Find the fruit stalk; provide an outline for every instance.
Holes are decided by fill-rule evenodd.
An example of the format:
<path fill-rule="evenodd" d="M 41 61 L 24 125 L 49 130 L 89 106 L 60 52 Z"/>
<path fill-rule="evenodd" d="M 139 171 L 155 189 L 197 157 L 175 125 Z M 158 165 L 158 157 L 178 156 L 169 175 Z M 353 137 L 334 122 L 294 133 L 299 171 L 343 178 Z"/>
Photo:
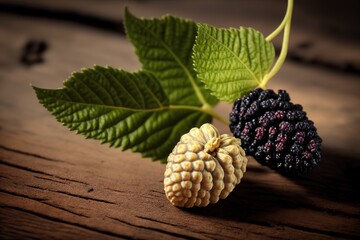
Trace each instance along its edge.
<path fill-rule="evenodd" d="M 272 40 L 284 29 L 282 45 L 280 54 L 274 66 L 268 74 L 266 74 L 263 80 L 259 86 L 261 88 L 265 90 L 266 89 L 266 85 L 271 78 L 280 70 L 285 60 L 287 55 L 289 42 L 291 25 L 291 21 L 293 9 L 293 0 L 288 0 L 288 4 L 287 9 L 285 16 L 283 20 L 277 29 L 276 29 L 266 38 L 267 42 Z"/>

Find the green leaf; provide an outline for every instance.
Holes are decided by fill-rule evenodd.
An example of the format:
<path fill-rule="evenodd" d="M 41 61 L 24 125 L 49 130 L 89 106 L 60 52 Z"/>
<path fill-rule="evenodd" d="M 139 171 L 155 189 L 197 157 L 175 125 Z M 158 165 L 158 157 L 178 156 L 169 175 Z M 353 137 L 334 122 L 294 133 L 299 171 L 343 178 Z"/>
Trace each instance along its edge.
<path fill-rule="evenodd" d="M 168 155 L 183 133 L 187 132 L 191 127 L 198 126 L 205 122 L 211 121 L 211 116 L 195 110 L 180 109 L 172 109 L 168 98 L 155 76 L 151 73 L 146 71 L 140 71 L 136 73 L 129 73 L 125 71 L 108 67 L 107 68 L 96 66 L 92 69 L 85 69 L 81 72 L 75 73 L 65 82 L 63 88 L 52 90 L 33 87 L 40 102 L 62 123 L 70 129 L 84 135 L 88 138 L 96 139 L 115 147 L 120 147 L 124 150 L 129 148 L 136 152 L 141 152 L 144 156 L 165 162 Z"/>
<path fill-rule="evenodd" d="M 170 16 L 166 16 L 160 19 L 141 19 L 134 17 L 126 8 L 125 13 L 125 25 L 128 38 L 134 44 L 139 59 L 142 64 L 144 69 L 151 71 L 159 80 L 165 92 L 168 96 L 171 104 L 188 104 L 197 106 L 208 105 L 214 106 L 218 101 L 214 96 L 210 95 L 209 91 L 204 88 L 204 84 L 196 77 L 196 73 L 193 68 L 192 57 L 192 51 L 197 31 L 197 25 L 192 21 Z"/>
<path fill-rule="evenodd" d="M 208 25 L 198 24 L 198 34 L 194 48 L 194 52 L 193 57 L 194 61 L 194 65 L 200 79 L 204 82 L 207 88 L 211 90 L 213 94 L 221 100 L 232 102 L 260 85 L 266 75 L 269 71 L 275 56 L 274 48 L 272 44 L 266 40 L 262 34 L 255 30 L 250 28 L 231 29 L 220 29 Z"/>

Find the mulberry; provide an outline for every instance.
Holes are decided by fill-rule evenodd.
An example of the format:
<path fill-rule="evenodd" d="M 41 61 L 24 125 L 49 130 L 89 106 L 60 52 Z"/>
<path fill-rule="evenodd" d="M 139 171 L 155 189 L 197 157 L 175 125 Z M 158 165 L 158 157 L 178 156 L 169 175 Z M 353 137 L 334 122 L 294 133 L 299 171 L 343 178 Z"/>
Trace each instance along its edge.
<path fill-rule="evenodd" d="M 240 140 L 233 137 L 227 134 L 220 135 L 217 129 L 212 124 L 205 124 L 198 128 L 192 128 L 189 133 L 183 135 L 178 143 L 168 157 L 168 161 L 164 175 L 164 188 L 166 196 L 173 205 L 181 207 L 206 206 L 210 203 L 215 203 L 220 199 L 226 198 L 229 194 L 240 181 L 246 169 L 247 161 L 244 150 L 240 146 Z"/>
<path fill-rule="evenodd" d="M 317 131 L 312 121 L 308 119 L 301 105 L 291 103 L 288 93 L 284 90 L 279 90 L 277 95 L 273 90 L 254 89 L 247 95 L 235 101 L 232 112 L 230 114 L 230 129 L 234 136 L 242 140 L 242 146 L 248 155 L 252 155 L 258 162 L 282 173 L 293 174 L 295 175 L 309 172 L 314 167 L 319 164 L 321 157 L 321 145 L 322 139 L 318 136 Z"/>

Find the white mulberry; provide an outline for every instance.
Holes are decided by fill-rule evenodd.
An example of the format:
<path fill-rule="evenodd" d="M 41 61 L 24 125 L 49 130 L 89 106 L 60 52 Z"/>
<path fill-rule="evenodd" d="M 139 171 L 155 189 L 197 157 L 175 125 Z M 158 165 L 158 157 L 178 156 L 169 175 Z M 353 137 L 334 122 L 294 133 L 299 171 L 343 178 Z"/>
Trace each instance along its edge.
<path fill-rule="evenodd" d="M 240 140 L 227 134 L 220 135 L 218 131 L 213 125 L 207 123 L 198 128 L 193 128 L 187 133 L 183 135 L 168 157 L 168 161 L 164 175 L 164 190 L 169 201 L 175 206 L 183 207 L 206 206 L 210 203 L 214 203 L 218 202 L 219 198 L 224 199 L 232 192 L 235 186 L 240 183 L 241 178 L 246 170 L 247 160 L 244 150 L 240 146 Z"/>

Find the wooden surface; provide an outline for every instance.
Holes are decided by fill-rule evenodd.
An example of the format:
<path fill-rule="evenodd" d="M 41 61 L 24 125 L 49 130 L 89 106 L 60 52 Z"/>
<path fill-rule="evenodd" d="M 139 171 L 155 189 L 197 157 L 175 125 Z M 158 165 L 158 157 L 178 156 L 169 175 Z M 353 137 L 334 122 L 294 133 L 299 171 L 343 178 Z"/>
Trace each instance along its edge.
<path fill-rule="evenodd" d="M 71 72 L 94 65 L 108 65 L 134 71 L 140 66 L 130 44 L 123 35 L 78 23 L 55 19 L 21 15 L 2 11 L 0 15 L 0 230 L 0 239 L 247 239 L 360 239 L 360 176 L 360 150 L 358 146 L 360 141 L 359 80 L 359 47 L 351 41 L 335 38 L 323 44 L 326 33 L 315 34 L 310 30 L 303 30 L 300 23 L 303 16 L 295 15 L 294 34 L 289 59 L 269 87 L 276 89 L 283 88 L 289 91 L 294 102 L 301 103 L 317 127 L 324 142 L 322 164 L 309 175 L 297 178 L 288 178 L 259 165 L 252 157 L 243 181 L 227 199 L 207 208 L 181 209 L 171 206 L 165 197 L 163 189 L 163 174 L 165 166 L 130 152 L 122 152 L 70 132 L 60 124 L 38 103 L 30 85 L 57 88 Z M 216 4 L 211 2 L 207 13 L 217 13 L 216 17 L 194 11 L 202 5 L 186 0 L 182 9 L 177 5 L 159 1 L 144 1 L 143 5 L 136 1 L 128 4 L 139 15 L 160 16 L 168 12 L 219 25 L 236 25 L 242 20 L 248 25 L 261 25 L 261 19 L 265 19 L 263 30 L 268 33 L 279 21 L 268 15 L 257 18 L 250 14 L 240 17 L 230 10 L 222 15 L 218 13 Z M 106 1 L 102 6 L 91 0 L 88 9 L 80 6 L 84 1 L 75 4 L 65 1 L 58 5 L 38 0 L 33 6 L 54 10 L 70 9 L 99 17 L 105 17 L 116 22 L 121 20 L 122 9 L 115 10 L 111 6 L 123 7 L 118 1 Z M 19 60 L 23 48 L 28 39 L 43 39 L 50 45 L 44 55 L 44 63 L 28 67 L 21 64 Z M 221 102 L 215 109 L 226 117 L 232 106 Z M 282 15 L 283 5 L 271 5 L 277 16 Z M 214 121 L 222 132 L 229 132 L 228 127 Z M 311 47 L 301 51 L 301 43 L 311 41 Z M 248 4 L 244 12 L 255 11 L 254 5 Z M 351 71 L 346 70 L 350 63 Z"/>

